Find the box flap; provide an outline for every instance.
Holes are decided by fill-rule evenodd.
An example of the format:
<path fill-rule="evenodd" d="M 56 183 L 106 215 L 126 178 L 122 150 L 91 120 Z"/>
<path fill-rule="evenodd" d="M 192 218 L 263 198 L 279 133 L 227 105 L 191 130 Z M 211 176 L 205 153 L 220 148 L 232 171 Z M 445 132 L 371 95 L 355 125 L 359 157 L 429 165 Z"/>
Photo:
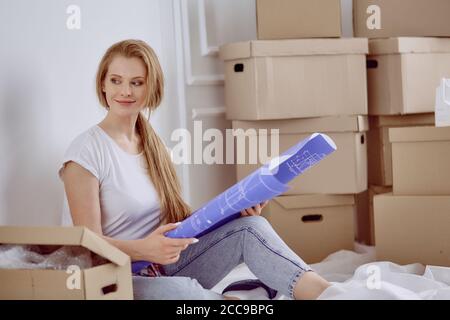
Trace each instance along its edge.
<path fill-rule="evenodd" d="M 417 127 L 395 128 L 389 128 L 389 138 L 390 142 L 408 142 L 431 141 L 445 141 L 450 140 L 450 127 L 437 127 L 426 126 L 422 127 Z"/>
<path fill-rule="evenodd" d="M 387 127 L 414 126 L 421 126 L 425 125 L 434 126 L 435 122 L 435 117 L 434 113 L 427 113 L 425 114 L 419 114 L 401 115 L 383 116 L 369 117 L 369 124 L 370 128 Z"/>
<path fill-rule="evenodd" d="M 390 54 L 409 53 L 450 53 L 450 38 L 413 37 L 398 37 L 400 38 L 374 39 L 369 41 L 369 54 L 372 55 Z"/>
<path fill-rule="evenodd" d="M 120 266 L 125 265 L 130 258 L 128 255 L 121 251 L 117 248 L 110 244 L 105 240 L 99 237 L 98 235 L 86 228 L 84 230 L 81 245 L 87 248 L 93 252 L 103 257 Z"/>
<path fill-rule="evenodd" d="M 72 227 L 34 227 L 26 226 L 22 227 L 16 226 L 0 226 L 0 244 L 37 245 L 65 245 L 82 246 L 120 266 L 124 265 L 130 257 L 88 229 L 80 226 Z"/>
<path fill-rule="evenodd" d="M 247 135 L 256 135 L 260 129 L 267 129 L 270 135 L 270 129 L 279 129 L 279 134 L 288 134 L 309 133 L 320 132 L 324 133 L 339 132 L 359 132 L 368 131 L 369 127 L 367 116 L 339 116 L 337 117 L 326 117 L 304 118 L 295 119 L 275 120 L 243 121 L 232 121 L 232 125 L 233 129 L 242 129 L 246 131 L 249 129 L 256 129 L 244 133 Z"/>
<path fill-rule="evenodd" d="M 379 186 L 371 185 L 369 188 L 369 192 L 373 193 L 374 194 L 380 194 L 391 193 L 392 195 L 392 186 Z"/>
<path fill-rule="evenodd" d="M 0 243 L 7 244 L 13 244 L 24 245 L 28 244 L 51 245 L 81 245 L 81 241 L 83 234 L 83 227 L 42 227 L 20 226 L 0 226 Z"/>
<path fill-rule="evenodd" d="M 240 42 L 232 43 L 221 46 L 219 52 L 219 56 L 221 60 L 230 60 L 243 59 L 251 57 L 251 43 L 247 41 L 248 42 Z"/>
<path fill-rule="evenodd" d="M 294 209 L 317 208 L 323 207 L 342 206 L 351 205 L 355 204 L 355 200 L 353 195 L 324 195 L 317 194 L 313 195 L 306 195 L 284 196 L 274 198 L 272 201 L 275 201 L 285 209 Z"/>
<path fill-rule="evenodd" d="M 220 55 L 221 59 L 226 60 L 242 59 L 252 57 L 279 56 L 321 55 L 356 54 L 368 54 L 368 40 L 365 38 L 341 38 L 339 39 L 304 39 L 282 40 L 258 40 L 228 44 L 220 47 Z"/>

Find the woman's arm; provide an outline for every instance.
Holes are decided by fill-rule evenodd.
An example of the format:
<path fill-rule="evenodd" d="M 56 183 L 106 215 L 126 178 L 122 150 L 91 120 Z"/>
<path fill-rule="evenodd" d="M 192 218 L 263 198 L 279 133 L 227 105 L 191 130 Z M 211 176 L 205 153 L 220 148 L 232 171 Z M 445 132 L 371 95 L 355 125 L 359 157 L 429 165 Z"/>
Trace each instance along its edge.
<path fill-rule="evenodd" d="M 141 255 L 138 251 L 137 240 L 118 240 L 103 235 L 101 224 L 101 214 L 99 196 L 99 181 L 87 170 L 75 162 L 67 163 L 63 172 L 63 178 L 65 190 L 74 226 L 85 226 L 102 237 L 107 241 L 121 250 L 130 256 L 132 260 L 141 259 Z"/>
<path fill-rule="evenodd" d="M 121 240 L 108 237 L 103 235 L 101 224 L 101 213 L 99 195 L 99 182 L 95 176 L 78 164 L 74 162 L 67 163 L 62 176 L 73 223 L 76 226 L 85 226 L 102 237 L 111 244 L 131 257 L 131 261 L 140 260 L 150 261 L 162 264 L 168 264 L 176 262 L 179 258 L 179 254 L 183 250 L 190 244 L 196 242 L 196 239 L 171 239 L 164 236 L 164 233 L 175 228 L 178 224 L 169 224 L 161 226 L 146 237 L 142 239 L 132 240 Z"/>

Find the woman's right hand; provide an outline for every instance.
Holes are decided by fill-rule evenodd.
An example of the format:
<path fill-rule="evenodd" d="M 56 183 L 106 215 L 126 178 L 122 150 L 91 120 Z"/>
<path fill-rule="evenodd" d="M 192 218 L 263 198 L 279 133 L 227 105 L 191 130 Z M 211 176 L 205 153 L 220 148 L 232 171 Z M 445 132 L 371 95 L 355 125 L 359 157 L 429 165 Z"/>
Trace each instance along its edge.
<path fill-rule="evenodd" d="M 177 227 L 181 223 L 170 223 L 159 227 L 147 236 L 139 241 L 139 248 L 144 260 L 163 265 L 173 264 L 179 260 L 181 251 L 185 249 L 191 244 L 198 242 L 198 239 L 194 238 L 184 238 L 174 239 L 165 236 L 165 233 Z"/>

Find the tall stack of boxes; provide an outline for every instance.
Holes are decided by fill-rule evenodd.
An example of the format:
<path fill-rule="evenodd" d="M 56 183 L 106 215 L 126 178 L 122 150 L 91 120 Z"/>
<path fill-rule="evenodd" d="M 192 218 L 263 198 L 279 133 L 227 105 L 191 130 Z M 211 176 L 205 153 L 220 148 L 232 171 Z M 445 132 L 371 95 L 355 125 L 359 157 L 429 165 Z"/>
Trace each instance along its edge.
<path fill-rule="evenodd" d="M 220 48 L 220 54 L 225 63 L 225 98 L 227 118 L 232 120 L 233 130 L 242 129 L 236 138 L 248 137 L 265 129 L 270 136 L 271 129 L 279 129 L 279 151 L 282 152 L 314 132 L 326 133 L 336 142 L 338 150 L 322 161 L 317 168 L 313 168 L 293 181 L 288 192 L 270 202 L 263 213 L 286 243 L 308 263 L 319 262 L 329 254 L 342 249 L 353 249 L 356 205 L 355 195 L 367 190 L 367 142 L 366 133 L 369 128 L 367 114 L 366 55 L 368 51 L 368 41 L 364 38 L 335 38 L 341 36 L 341 13 L 340 0 L 257 0 L 258 40 L 228 44 Z M 237 164 L 237 180 L 242 179 L 262 164 Z"/>
<path fill-rule="evenodd" d="M 355 37 L 369 37 L 369 54 L 367 63 L 369 116 L 370 128 L 368 135 L 368 167 L 369 191 L 366 199 L 369 203 L 367 211 L 359 213 L 369 221 L 367 237 L 370 244 L 376 244 L 377 260 L 387 260 L 403 264 L 419 262 L 425 264 L 450 266 L 450 166 L 450 128 L 434 128 L 435 92 L 442 78 L 450 78 L 450 2 L 446 0 L 423 1 L 419 0 L 357 0 L 353 2 L 354 8 L 354 27 Z M 368 28 L 377 24 L 379 28 Z"/>
<path fill-rule="evenodd" d="M 225 63 L 225 97 L 227 116 L 235 129 L 240 129 L 237 139 L 258 134 L 262 128 L 270 135 L 271 129 L 279 129 L 280 153 L 315 131 L 326 133 L 337 143 L 338 150 L 320 163 L 320 169 L 312 169 L 294 180 L 289 191 L 269 203 L 263 213 L 287 244 L 309 263 L 317 262 L 336 250 L 353 248 L 354 239 L 370 245 L 376 244 L 378 259 L 402 263 L 419 262 L 430 264 L 449 265 L 450 228 L 450 169 L 444 165 L 450 163 L 450 129 L 434 128 L 435 91 L 442 78 L 450 78 L 450 0 L 353 0 L 354 38 L 342 38 L 341 0 L 256 0 L 258 40 L 225 45 L 219 50 Z M 262 164 L 238 164 L 237 179 L 243 178 Z"/>
<path fill-rule="evenodd" d="M 374 201 L 375 235 L 377 256 L 378 260 L 389 260 L 402 264 L 406 264 L 419 262 L 426 265 L 450 266 L 450 171 L 449 167 L 450 159 L 450 127 L 444 127 L 440 128 L 428 126 L 426 127 L 395 128 L 389 129 L 389 138 L 392 144 L 393 193 L 375 196 Z"/>

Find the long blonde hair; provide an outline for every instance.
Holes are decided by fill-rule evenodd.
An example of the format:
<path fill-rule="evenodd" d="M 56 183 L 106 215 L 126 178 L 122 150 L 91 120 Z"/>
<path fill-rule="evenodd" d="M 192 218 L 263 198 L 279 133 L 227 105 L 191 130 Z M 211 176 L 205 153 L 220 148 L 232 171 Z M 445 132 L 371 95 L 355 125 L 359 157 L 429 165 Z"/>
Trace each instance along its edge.
<path fill-rule="evenodd" d="M 159 197 L 161 212 L 161 223 L 171 223 L 181 221 L 191 214 L 191 209 L 182 198 L 180 185 L 170 156 L 165 146 L 141 111 L 137 117 L 136 128 L 141 138 L 145 156 L 148 166 L 148 173 L 154 185 Z M 105 94 L 102 90 L 102 85 L 108 70 L 110 64 L 114 57 L 121 56 L 128 58 L 136 57 L 141 59 L 145 64 L 147 73 L 146 74 L 147 94 L 145 103 L 145 107 L 152 111 L 158 107 L 163 97 L 164 85 L 164 79 L 161 66 L 155 53 L 152 48 L 143 41 L 139 40 L 124 40 L 113 45 L 107 50 L 101 61 L 97 72 L 96 83 L 96 90 L 98 98 L 102 106 L 109 110 Z"/>

